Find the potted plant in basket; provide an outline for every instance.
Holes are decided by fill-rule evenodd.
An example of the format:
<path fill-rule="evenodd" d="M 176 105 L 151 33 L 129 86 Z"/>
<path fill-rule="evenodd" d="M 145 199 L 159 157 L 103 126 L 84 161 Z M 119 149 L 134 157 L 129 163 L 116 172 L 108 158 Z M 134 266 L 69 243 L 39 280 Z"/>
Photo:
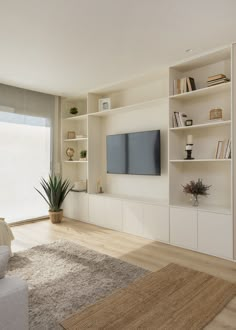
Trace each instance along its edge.
<path fill-rule="evenodd" d="M 80 160 L 83 160 L 81 161 L 87 160 L 86 156 L 87 158 L 87 150 L 81 150 L 80 155 Z"/>
<path fill-rule="evenodd" d="M 76 107 L 72 107 L 70 110 L 70 114 L 74 115 L 78 114 L 78 109 Z"/>
<path fill-rule="evenodd" d="M 209 195 L 208 191 L 211 186 L 203 184 L 201 179 L 198 179 L 195 183 L 194 179 L 184 186 L 183 187 L 183 192 L 187 194 L 192 194 L 193 206 L 198 206 L 199 204 L 199 202 L 198 195 L 205 196 Z"/>
<path fill-rule="evenodd" d="M 63 211 L 61 208 L 63 202 L 70 191 L 72 190 L 73 186 L 70 185 L 70 181 L 66 179 L 67 180 L 62 180 L 61 176 L 53 175 L 49 175 L 48 181 L 43 178 L 42 178 L 40 183 L 44 191 L 44 194 L 41 192 L 36 188 L 35 187 L 36 190 L 43 198 L 49 206 L 49 216 L 52 223 L 60 223 L 62 220 L 63 215 Z"/>

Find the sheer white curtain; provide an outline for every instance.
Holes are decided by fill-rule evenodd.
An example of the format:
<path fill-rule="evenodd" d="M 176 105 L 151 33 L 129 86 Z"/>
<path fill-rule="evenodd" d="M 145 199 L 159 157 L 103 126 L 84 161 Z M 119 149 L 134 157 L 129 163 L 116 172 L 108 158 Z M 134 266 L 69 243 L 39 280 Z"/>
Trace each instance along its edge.
<path fill-rule="evenodd" d="M 12 222 L 41 217 L 47 215 L 48 208 L 46 204 L 34 189 L 34 187 L 39 187 L 39 182 L 41 177 L 46 177 L 50 172 L 52 157 L 52 143 L 55 106 L 55 97 L 50 95 L 44 94 L 4 85 L 0 85 L 0 217 L 5 217 L 7 222 Z"/>

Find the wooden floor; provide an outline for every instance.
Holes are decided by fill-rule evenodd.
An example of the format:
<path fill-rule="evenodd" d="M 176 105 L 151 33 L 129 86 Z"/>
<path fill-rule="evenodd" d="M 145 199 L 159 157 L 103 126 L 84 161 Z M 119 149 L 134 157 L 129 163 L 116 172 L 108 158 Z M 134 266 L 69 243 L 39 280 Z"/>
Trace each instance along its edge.
<path fill-rule="evenodd" d="M 66 219 L 60 224 L 54 225 L 47 220 L 11 227 L 15 236 L 15 240 L 13 243 L 13 253 L 22 250 L 41 244 L 49 243 L 61 239 L 70 240 L 89 248 L 123 260 L 142 267 L 152 271 L 160 269 L 172 262 L 222 278 L 231 282 L 236 283 L 236 263 L 190 251 L 142 238 L 126 234 L 99 227 L 94 225 Z M 211 330 L 224 329 L 236 329 L 236 297 L 209 325 L 207 329 Z"/>

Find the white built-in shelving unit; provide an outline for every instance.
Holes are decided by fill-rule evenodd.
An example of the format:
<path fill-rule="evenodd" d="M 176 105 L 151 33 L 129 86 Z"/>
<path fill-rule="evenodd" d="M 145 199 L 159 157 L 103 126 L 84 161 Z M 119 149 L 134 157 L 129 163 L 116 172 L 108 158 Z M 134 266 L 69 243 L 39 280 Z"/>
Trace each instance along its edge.
<path fill-rule="evenodd" d="M 234 132 L 236 121 L 234 114 L 236 89 L 235 85 L 236 69 L 235 44 L 224 48 L 185 60 L 169 68 L 169 75 L 141 80 L 136 83 L 125 83 L 89 92 L 86 97 L 75 100 L 62 99 L 62 174 L 73 182 L 83 179 L 87 179 L 87 193 L 71 192 L 64 208 L 67 217 L 89 222 L 98 225 L 171 244 L 228 259 L 236 257 L 234 227 L 234 213 L 236 176 L 234 174 L 234 155 L 236 151 Z M 114 175 L 106 173 L 106 135 L 150 130 L 161 129 L 161 176 L 142 176 Z M 190 198 L 184 194 L 182 184 L 202 178 L 204 183 L 211 185 L 210 194 L 207 198 L 200 198 L 200 207 L 193 207 Z M 194 91 L 173 95 L 173 81 L 184 77 L 193 77 L 198 88 Z M 232 159 L 215 159 L 217 141 L 232 139 Z M 184 112 L 193 122 L 193 126 L 173 127 L 173 112 Z M 219 85 L 207 87 L 207 77 L 220 73 L 225 74 L 231 81 Z M 223 121 L 209 121 L 209 110 L 217 107 L 223 108 Z M 185 160 L 186 154 L 185 150 L 186 140 L 189 134 L 193 136 L 193 160 Z M 99 111 L 97 101 L 101 98 L 111 98 L 111 110 Z M 66 147 L 73 147 L 76 152 L 73 161 L 69 161 L 65 153 Z M 79 154 L 82 149 L 87 149 L 87 161 L 79 160 Z M 79 114 L 75 116 L 70 115 L 69 108 L 78 106 Z M 79 138 L 68 139 L 67 131 L 75 131 Z M 98 194 L 97 188 L 98 180 L 102 184 L 105 194 Z"/>
<path fill-rule="evenodd" d="M 223 140 L 232 139 L 231 132 L 232 115 L 231 98 L 231 47 L 229 47 L 211 54 L 207 54 L 183 63 L 172 66 L 169 70 L 169 109 L 170 119 L 169 123 L 170 127 L 169 132 L 169 167 L 170 183 L 171 187 L 170 192 L 170 205 L 177 205 L 187 201 L 188 197 L 179 193 L 181 184 L 187 183 L 192 178 L 202 178 L 202 180 L 212 186 L 209 196 L 202 201 L 203 204 L 218 208 L 220 202 L 223 208 L 232 209 L 232 172 L 231 159 L 215 159 L 216 148 L 218 140 Z M 197 88 L 195 91 L 173 95 L 173 90 L 174 80 L 185 77 L 193 77 Z M 193 126 L 172 128 L 172 120 L 174 111 L 187 113 L 188 118 L 193 119 Z M 214 86 L 207 87 L 207 78 L 218 73 L 224 73 L 230 80 L 230 82 L 225 83 Z M 184 160 L 186 155 L 185 151 L 186 139 L 188 134 L 192 134 L 194 142 L 193 149 L 193 160 Z M 214 122 L 209 120 L 209 113 L 211 109 L 220 106 L 223 110 L 223 120 Z"/>
<path fill-rule="evenodd" d="M 75 182 L 79 180 L 88 180 L 88 160 L 80 160 L 80 150 L 87 150 L 88 140 L 88 131 L 87 102 L 86 98 L 76 100 L 62 99 L 61 110 L 61 134 L 62 138 L 61 147 L 62 172 L 64 177 L 69 178 L 71 182 Z M 69 160 L 66 154 L 66 148 L 70 147 L 74 149 L 75 153 L 72 161 Z M 71 115 L 69 110 L 73 107 L 78 107 L 78 115 Z M 67 135 L 69 131 L 75 132 L 79 137 L 71 139 Z"/>

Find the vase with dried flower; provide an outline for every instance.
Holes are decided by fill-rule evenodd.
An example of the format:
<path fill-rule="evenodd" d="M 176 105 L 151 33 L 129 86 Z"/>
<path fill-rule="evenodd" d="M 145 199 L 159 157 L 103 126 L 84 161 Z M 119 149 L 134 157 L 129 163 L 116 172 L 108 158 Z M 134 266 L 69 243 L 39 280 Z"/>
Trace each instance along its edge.
<path fill-rule="evenodd" d="M 191 194 L 192 196 L 193 206 L 199 206 L 199 196 L 205 196 L 205 197 L 209 195 L 208 190 L 210 189 L 211 185 L 207 185 L 203 184 L 202 179 L 198 179 L 197 181 L 192 180 L 184 186 L 182 186 L 183 188 L 183 192 L 187 194 Z"/>

